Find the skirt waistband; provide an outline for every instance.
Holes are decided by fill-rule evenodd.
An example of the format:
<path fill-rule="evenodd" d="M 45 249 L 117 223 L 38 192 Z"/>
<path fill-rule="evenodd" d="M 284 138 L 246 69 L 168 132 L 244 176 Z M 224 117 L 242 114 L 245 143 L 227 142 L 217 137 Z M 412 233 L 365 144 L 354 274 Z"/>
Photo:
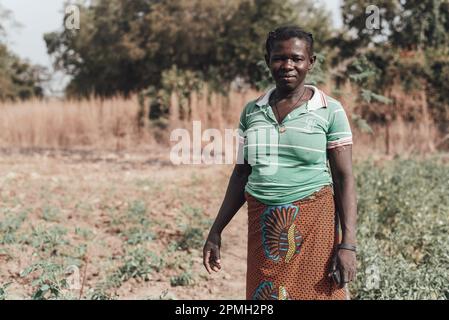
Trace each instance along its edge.
<path fill-rule="evenodd" d="M 321 188 L 310 195 L 304 198 L 291 202 L 290 203 L 298 204 L 303 204 L 311 202 L 316 201 L 316 200 L 329 195 L 333 196 L 333 189 L 332 185 L 328 185 L 321 187 Z M 251 202 L 256 202 L 262 204 L 259 200 L 247 192 L 245 190 L 245 197 L 248 202 L 253 201 Z"/>

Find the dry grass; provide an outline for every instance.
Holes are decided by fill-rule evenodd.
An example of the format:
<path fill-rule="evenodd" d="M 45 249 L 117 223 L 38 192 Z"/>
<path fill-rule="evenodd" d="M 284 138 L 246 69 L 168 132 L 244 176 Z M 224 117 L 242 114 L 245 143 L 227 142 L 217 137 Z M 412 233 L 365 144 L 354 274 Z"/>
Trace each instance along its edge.
<path fill-rule="evenodd" d="M 120 149 L 139 144 L 146 139 L 150 139 L 150 135 L 139 132 L 136 119 L 138 110 L 138 105 L 136 99 L 124 100 L 122 97 L 103 101 L 96 99 L 80 101 L 60 101 L 56 100 L 42 101 L 37 100 L 19 103 L 5 103 L 0 105 L 1 114 L 0 123 L 1 132 L 0 141 L 0 146 L 6 148 L 11 147 L 28 148 L 32 147 L 47 148 L 54 148 L 93 147 L 103 149 Z"/>
<path fill-rule="evenodd" d="M 83 148 L 101 150 L 137 150 L 145 147 L 149 148 L 157 142 L 168 145 L 171 130 L 178 128 L 192 129 L 192 121 L 201 121 L 201 129 L 215 128 L 223 132 L 224 128 L 237 128 L 238 118 L 245 103 L 258 97 L 262 93 L 251 90 L 233 92 L 227 97 L 216 94 L 209 94 L 206 90 L 198 94 L 193 93 L 189 105 L 181 106 L 178 98 L 173 94 L 170 100 L 170 119 L 168 128 L 163 130 L 153 127 L 146 119 L 144 129 L 139 128 L 137 118 L 139 107 L 136 97 L 127 100 L 120 98 L 105 100 L 94 99 L 79 101 L 63 101 L 55 100 L 0 104 L 0 132 L 0 148 L 31 148 L 76 149 Z M 435 127 L 419 123 L 410 123 L 398 120 L 390 124 L 390 155 L 400 154 L 405 155 L 422 154 L 432 150 L 431 142 L 439 140 L 439 134 Z M 355 154 L 363 157 L 386 153 L 385 135 L 387 129 L 381 125 L 373 125 L 374 135 L 362 132 L 353 124 L 355 147 Z M 349 117 L 357 105 L 352 99 L 353 95 L 348 88 L 341 98 Z M 183 120 L 178 120 L 182 108 L 187 117 Z M 328 94 L 332 91 L 323 87 Z"/>

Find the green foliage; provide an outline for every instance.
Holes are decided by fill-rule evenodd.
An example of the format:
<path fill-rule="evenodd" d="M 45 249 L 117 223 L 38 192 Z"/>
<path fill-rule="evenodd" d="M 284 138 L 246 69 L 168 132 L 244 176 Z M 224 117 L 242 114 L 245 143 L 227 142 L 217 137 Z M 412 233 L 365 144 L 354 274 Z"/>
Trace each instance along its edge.
<path fill-rule="evenodd" d="M 368 103 L 369 103 L 372 101 L 381 102 L 379 103 L 386 104 L 390 104 L 392 100 L 382 95 L 378 94 L 375 93 L 370 90 L 364 89 L 361 90 L 361 95 L 364 100 Z"/>
<path fill-rule="evenodd" d="M 411 1 L 379 0 L 374 3 L 368 0 L 344 0 L 342 6 L 342 14 L 346 37 L 350 37 L 353 50 L 362 47 L 366 47 L 371 43 L 391 43 L 393 47 L 410 50 L 423 49 L 427 47 L 440 48 L 448 47 L 449 41 L 448 31 L 449 25 L 449 5 L 447 1 L 437 0 Z M 374 4 L 379 8 L 380 20 L 381 24 L 379 29 L 366 27 L 366 20 L 368 16 L 366 13 L 366 7 Z"/>
<path fill-rule="evenodd" d="M 447 251 L 447 244 L 449 240 L 449 220 L 448 216 L 449 204 L 446 187 L 449 176 L 449 165 L 434 161 L 395 160 L 379 167 L 368 161 L 356 167 L 356 174 L 358 201 L 358 228 L 359 264 L 357 280 L 351 290 L 356 299 L 448 299 L 448 294 L 449 273 L 446 267 L 449 262 Z M 372 268 L 378 270 L 379 276 L 377 285 L 369 286 L 374 282 Z"/>
<path fill-rule="evenodd" d="M 144 280 L 149 280 L 151 273 L 155 272 L 159 272 L 164 265 L 164 261 L 159 256 L 152 252 L 144 248 L 138 248 L 130 251 L 127 255 L 123 264 L 112 274 L 108 280 L 108 283 L 113 287 L 118 287 L 124 282 L 132 278 Z"/>
<path fill-rule="evenodd" d="M 132 221 L 137 223 L 141 223 L 145 221 L 146 221 L 146 210 L 147 210 L 145 201 L 140 200 L 136 200 L 132 202 L 131 202 L 129 206 L 128 213 L 128 218 Z"/>
<path fill-rule="evenodd" d="M 354 124 L 355 124 L 357 128 L 359 128 L 362 132 L 367 133 L 373 134 L 374 133 L 372 129 L 369 125 L 367 121 L 358 115 L 354 113 L 351 114 L 351 119 Z"/>
<path fill-rule="evenodd" d="M 264 60 L 259 60 L 256 64 L 259 70 L 260 76 L 261 79 L 255 82 L 255 87 L 259 90 L 266 90 L 268 87 L 273 86 L 273 81 L 272 79 L 270 70 Z"/>
<path fill-rule="evenodd" d="M 365 0 L 345 0 L 342 5 L 342 11 L 344 26 L 340 33 L 328 43 L 338 48 L 337 52 L 333 57 L 333 63 L 345 65 L 347 61 L 356 58 L 365 57 L 370 68 L 363 68 L 366 73 L 360 72 L 355 75 L 350 75 L 352 66 L 347 67 L 343 77 L 347 77 L 356 83 L 361 93 L 360 97 L 367 103 L 363 107 L 363 116 L 383 121 L 387 118 L 394 119 L 397 113 L 402 112 L 406 118 L 416 119 L 419 111 L 412 105 L 407 105 L 407 110 L 393 110 L 384 106 L 371 108 L 369 103 L 376 102 L 382 106 L 389 102 L 383 95 L 388 97 L 392 90 L 402 89 L 405 93 L 410 94 L 425 90 L 428 107 L 433 117 L 434 121 L 438 123 L 443 132 L 447 129 L 449 109 L 447 102 L 449 98 L 446 81 L 440 77 L 449 66 L 447 59 L 449 43 L 449 2 L 440 0 L 408 1 L 382 0 L 375 3 Z M 367 16 L 366 8 L 373 4 L 379 8 L 380 20 L 381 24 L 379 29 L 366 27 Z M 393 107 L 396 103 L 392 98 Z"/>
<path fill-rule="evenodd" d="M 26 278 L 31 274 L 37 272 L 38 274 L 37 278 L 32 281 L 32 285 L 35 289 L 32 295 L 32 299 L 37 300 L 60 299 L 69 298 L 69 296 L 63 292 L 69 287 L 65 275 L 65 270 L 63 266 L 48 260 L 42 260 L 24 269 L 20 274 L 21 278 Z"/>
<path fill-rule="evenodd" d="M 103 288 L 94 288 L 88 292 L 87 297 L 88 300 L 114 300 L 115 298 L 115 296 L 109 293 Z"/>
<path fill-rule="evenodd" d="M 2 285 L 0 285 L 0 301 L 2 300 L 6 300 L 7 296 L 7 290 L 8 286 L 12 285 L 11 284 L 10 282 L 8 283 L 6 283 Z"/>
<path fill-rule="evenodd" d="M 138 227 L 132 227 L 122 233 L 123 237 L 126 239 L 126 243 L 130 245 L 135 245 L 143 243 L 149 241 L 153 240 L 155 236 L 152 232 L 143 229 Z"/>
<path fill-rule="evenodd" d="M 43 209 L 42 217 L 44 221 L 54 222 L 58 221 L 58 216 L 60 215 L 60 211 L 59 208 L 46 206 Z"/>
<path fill-rule="evenodd" d="M 14 243 L 18 240 L 16 234 L 19 229 L 28 216 L 28 211 L 24 211 L 17 215 L 15 214 L 9 214 L 4 217 L 0 222 L 0 244 L 2 245 Z"/>
<path fill-rule="evenodd" d="M 156 235 L 151 230 L 154 221 L 150 220 L 147 211 L 147 206 L 145 202 L 141 200 L 135 200 L 128 203 L 128 210 L 123 214 L 119 215 L 115 213 L 113 215 L 113 219 L 112 224 L 117 225 L 118 231 L 126 244 L 131 245 L 143 244 L 154 239 Z"/>
<path fill-rule="evenodd" d="M 194 249 L 200 249 L 204 244 L 204 240 L 203 229 L 187 226 L 182 232 L 181 238 L 178 241 L 178 247 L 183 250 Z"/>
<path fill-rule="evenodd" d="M 448 1 L 440 0 L 426 0 L 422 1 L 403 1 L 400 8 L 401 12 L 400 19 L 396 22 L 390 37 L 395 46 L 410 49 L 423 49 L 427 47 L 440 48 L 446 48 L 449 44 L 449 37 L 448 33 L 449 25 L 449 5 Z"/>
<path fill-rule="evenodd" d="M 426 68 L 428 85 L 426 89 L 428 93 L 429 106 L 431 107 L 431 111 L 434 119 L 437 119 L 441 127 L 442 131 L 446 130 L 445 133 L 449 133 L 449 105 L 447 102 L 449 98 L 449 83 L 447 80 L 447 76 L 449 73 L 449 48 L 437 50 L 426 50 L 426 59 L 428 67 Z"/>
<path fill-rule="evenodd" d="M 51 253 L 55 250 L 60 246 L 69 244 L 68 240 L 64 239 L 64 237 L 67 233 L 67 231 L 64 227 L 56 226 L 50 228 L 46 228 L 42 226 L 32 227 L 31 235 L 27 238 L 25 243 L 31 245 L 31 246 L 44 252 Z"/>
<path fill-rule="evenodd" d="M 46 69 L 40 66 L 34 66 L 23 60 L 9 51 L 5 44 L 7 35 L 6 24 L 17 24 L 12 17 L 11 11 L 7 10 L 0 5 L 0 101 L 21 99 L 22 100 L 28 99 L 34 97 L 41 97 L 43 93 L 42 84 L 46 75 Z"/>
<path fill-rule="evenodd" d="M 94 237 L 94 232 L 88 229 L 86 229 L 79 227 L 75 227 L 75 234 L 80 236 L 85 240 L 92 240 Z"/>
<path fill-rule="evenodd" d="M 182 274 L 170 278 L 170 283 L 172 287 L 179 286 L 189 286 L 194 284 L 195 282 L 193 278 L 193 275 L 189 272 L 183 272 Z"/>
<path fill-rule="evenodd" d="M 222 90 L 238 76 L 254 85 L 263 78 L 258 63 L 264 56 L 264 44 L 268 31 L 280 25 L 291 23 L 298 23 L 315 34 L 317 41 L 316 46 L 319 50 L 330 36 L 330 14 L 310 0 L 263 0 L 259 1 L 247 0 L 233 0 L 220 2 L 195 0 L 168 0 L 158 1 L 138 0 L 132 1 L 110 0 L 100 0 L 80 7 L 83 24 L 81 30 L 74 31 L 65 29 L 61 32 L 47 33 L 45 37 L 48 53 L 53 56 L 56 68 L 64 70 L 74 77 L 66 91 L 69 95 L 86 96 L 93 94 L 103 96 L 110 96 L 118 94 L 128 95 L 153 86 L 158 90 L 169 87 L 190 94 L 200 80 L 208 83 L 213 90 Z"/>
<path fill-rule="evenodd" d="M 43 97 L 43 90 L 42 86 L 43 82 L 47 76 L 45 68 L 38 66 L 34 66 L 22 60 L 18 57 L 10 52 L 5 45 L 0 42 L 0 101 L 11 100 L 24 100 L 36 97 Z"/>
<path fill-rule="evenodd" d="M 201 208 L 193 207 L 189 205 L 185 205 L 182 209 L 183 215 L 184 220 L 187 220 L 187 222 L 180 222 L 178 223 L 180 230 L 180 235 L 177 239 L 174 245 L 176 250 L 185 250 L 200 249 L 204 244 L 204 232 L 209 228 L 212 223 L 210 219 L 205 218 L 203 212 Z"/>
<path fill-rule="evenodd" d="M 325 55 L 321 53 L 317 53 L 316 56 L 316 61 L 314 66 L 312 70 L 307 74 L 306 83 L 313 85 L 317 85 L 324 84 L 326 80 L 326 76 L 324 68 L 325 64 Z"/>
<path fill-rule="evenodd" d="M 368 55 L 362 55 L 354 59 L 347 69 L 349 79 L 353 82 L 360 85 L 362 87 L 372 87 L 376 85 L 379 80 L 379 75 L 380 71 L 372 61 L 370 61 Z"/>

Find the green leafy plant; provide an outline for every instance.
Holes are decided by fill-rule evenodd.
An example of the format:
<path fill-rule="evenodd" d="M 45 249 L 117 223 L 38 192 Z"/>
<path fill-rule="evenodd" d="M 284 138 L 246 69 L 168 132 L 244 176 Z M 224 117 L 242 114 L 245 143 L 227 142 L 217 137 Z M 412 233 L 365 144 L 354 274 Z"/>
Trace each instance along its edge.
<path fill-rule="evenodd" d="M 109 277 L 108 281 L 111 287 L 118 287 L 124 282 L 132 278 L 144 280 L 149 280 L 150 276 L 153 272 L 159 272 L 164 264 L 164 260 L 154 253 L 146 249 L 142 248 L 138 248 L 133 250 L 128 253 L 123 264 Z"/>
<path fill-rule="evenodd" d="M 60 216 L 60 212 L 59 208 L 46 206 L 46 207 L 43 208 L 42 217 L 45 221 L 53 222 L 58 221 L 58 217 Z"/>
<path fill-rule="evenodd" d="M 90 230 L 85 228 L 75 227 L 75 234 L 80 236 L 84 239 L 87 240 L 92 240 L 94 237 L 94 232 Z"/>
<path fill-rule="evenodd" d="M 192 249 L 198 249 L 202 247 L 204 243 L 204 238 L 203 231 L 204 229 L 196 227 L 187 226 L 182 232 L 180 239 L 178 241 L 178 247 L 183 250 Z"/>
<path fill-rule="evenodd" d="M 30 235 L 27 240 L 27 244 L 30 244 L 33 248 L 38 248 L 42 251 L 47 252 L 51 252 L 60 247 L 61 246 L 69 244 L 68 240 L 64 239 L 64 237 L 67 233 L 66 229 L 60 226 L 57 226 L 47 229 L 42 226 L 32 227 L 32 231 Z"/>
<path fill-rule="evenodd" d="M 193 276 L 191 272 L 185 271 L 187 272 L 180 273 L 182 274 L 170 278 L 170 282 L 171 286 L 175 287 L 176 286 L 189 286 L 194 284 L 195 282 L 193 278 Z"/>
<path fill-rule="evenodd" d="M 447 243 L 449 243 L 449 200 L 446 187 L 449 176 L 449 165 L 429 158 L 424 161 L 398 159 L 379 165 L 369 162 L 356 165 L 356 172 L 358 203 L 358 257 L 359 263 L 357 280 L 351 288 L 353 298 L 360 299 L 447 299 L 449 295 L 449 273 L 446 267 L 449 263 L 449 256 L 447 252 Z"/>
<path fill-rule="evenodd" d="M 29 266 L 20 273 L 21 278 L 26 278 L 31 274 L 37 272 L 38 274 L 31 284 L 35 289 L 32 295 L 32 299 L 38 300 L 59 299 L 66 299 L 71 298 L 63 291 L 69 287 L 65 275 L 65 269 L 63 265 L 55 263 L 49 260 L 43 260 Z"/>
<path fill-rule="evenodd" d="M 132 245 L 142 244 L 142 243 L 153 240 L 155 236 L 152 232 L 146 230 L 138 227 L 133 227 L 122 233 L 122 234 L 127 244 Z"/>
<path fill-rule="evenodd" d="M 5 244 L 10 244 L 16 242 L 17 238 L 16 233 L 19 229 L 28 216 L 28 211 L 23 211 L 19 214 L 9 214 L 4 218 L 0 221 L 0 244 L 4 245 Z"/>
<path fill-rule="evenodd" d="M 2 285 L 0 285 L 0 300 L 6 300 L 7 296 L 7 289 L 9 285 L 10 287 L 11 283 L 12 282 L 7 282 L 9 283 L 6 283 Z"/>

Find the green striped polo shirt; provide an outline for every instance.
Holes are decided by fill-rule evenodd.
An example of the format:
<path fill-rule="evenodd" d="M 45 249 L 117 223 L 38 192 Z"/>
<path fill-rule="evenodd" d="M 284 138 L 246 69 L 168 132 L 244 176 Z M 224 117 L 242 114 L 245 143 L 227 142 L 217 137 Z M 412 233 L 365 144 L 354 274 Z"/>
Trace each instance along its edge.
<path fill-rule="evenodd" d="M 324 186 L 332 184 L 332 179 L 327 160 L 327 150 L 340 146 L 352 144 L 352 135 L 348 119 L 340 102 L 328 96 L 316 87 L 307 85 L 314 93 L 311 99 L 289 113 L 279 125 L 269 102 L 269 97 L 275 88 L 271 89 L 260 98 L 247 104 L 241 114 L 239 127 L 240 143 L 244 157 L 253 168 L 244 190 L 263 203 L 269 205 L 278 205 L 290 203 L 307 197 Z"/>

